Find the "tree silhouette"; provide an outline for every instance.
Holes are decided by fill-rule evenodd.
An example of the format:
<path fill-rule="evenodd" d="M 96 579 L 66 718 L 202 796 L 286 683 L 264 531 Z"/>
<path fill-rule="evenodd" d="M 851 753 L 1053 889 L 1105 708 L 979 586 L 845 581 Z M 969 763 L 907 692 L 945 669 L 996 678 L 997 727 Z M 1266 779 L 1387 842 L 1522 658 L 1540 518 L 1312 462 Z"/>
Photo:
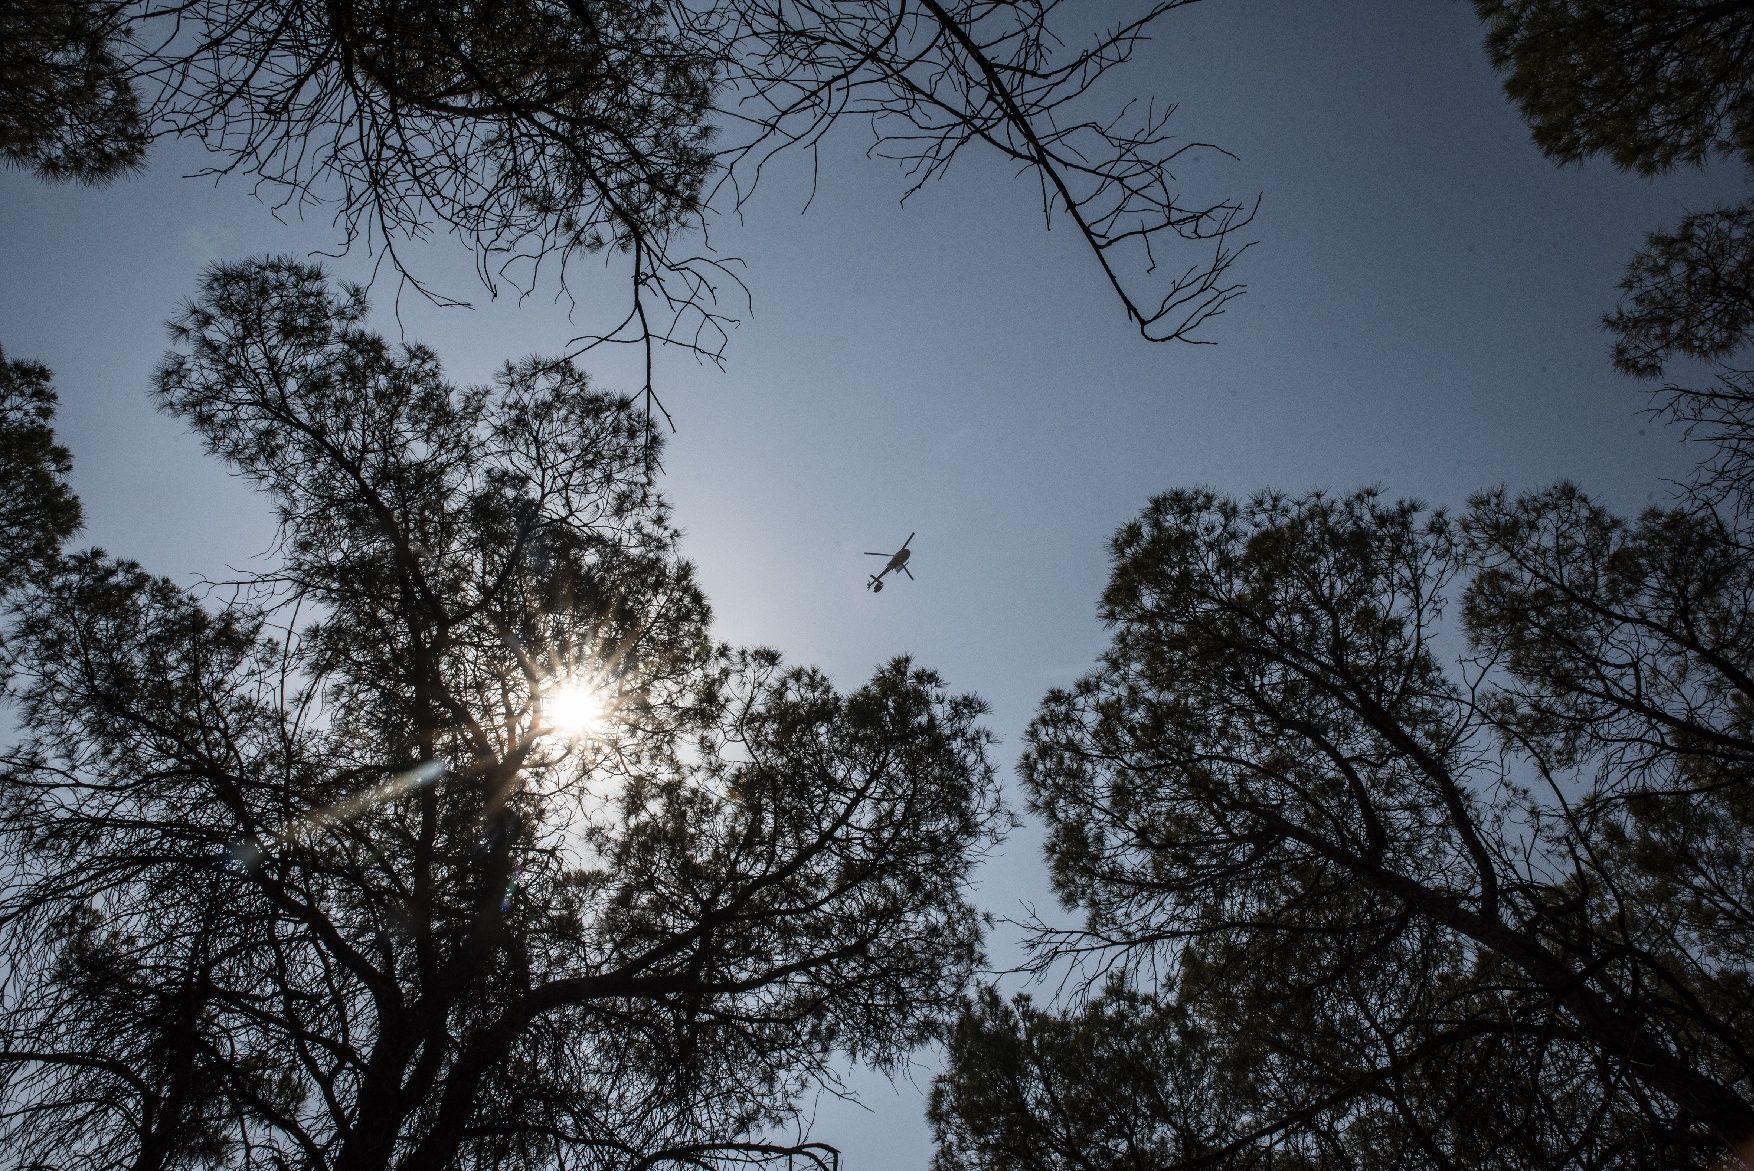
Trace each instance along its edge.
<path fill-rule="evenodd" d="M 732 135 L 725 151 L 738 200 L 777 150 L 816 146 L 834 123 L 849 117 L 869 123 L 874 137 L 869 153 L 899 161 L 910 181 L 908 195 L 937 178 L 971 145 L 995 151 L 1037 184 L 1045 219 L 1066 219 L 1090 249 L 1129 317 L 1149 341 L 1189 340 L 1243 290 L 1229 270 L 1243 248 L 1233 237 L 1251 221 L 1255 204 L 1233 198 L 1187 199 L 1178 190 L 1174 168 L 1184 161 L 1226 152 L 1210 143 L 1175 139 L 1167 129 L 1174 106 L 1128 101 L 1118 110 L 1089 107 L 1086 98 L 1172 14 L 1195 0 L 1160 0 L 1130 7 L 1106 29 L 1070 31 L 1061 0 L 1036 0 L 1000 5 L 980 0 L 860 0 L 856 2 L 730 0 L 718 6 L 712 41 L 726 45 L 728 99 L 722 104 L 743 136 Z"/>
<path fill-rule="evenodd" d="M 575 353 L 611 341 L 645 346 L 649 411 L 652 347 L 660 341 L 719 358 L 743 287 L 737 264 L 707 247 L 706 231 L 719 213 L 739 211 L 775 155 L 803 151 L 815 169 L 823 136 L 848 119 L 872 128 L 871 153 L 900 160 L 913 193 L 970 148 L 996 152 L 1038 183 L 1044 216 L 1071 223 L 1144 337 L 1189 340 L 1243 288 L 1230 275 L 1253 205 L 1229 197 L 1189 198 L 1179 192 L 1174 167 L 1219 148 L 1170 136 L 1170 106 L 1104 108 L 1090 96 L 1171 13 L 1194 0 L 1139 4 L 1105 31 L 1074 30 L 1057 0 L 998 5 L 981 0 L 718 0 L 611 0 L 479 0 L 442 6 L 393 0 L 199 0 L 173 6 L 68 0 L 22 6 L 16 20 L 42 27 L 0 79 L 17 127 L 0 146 L 18 160 L 95 179 L 134 164 L 146 132 L 193 137 L 218 156 L 209 174 L 247 174 L 276 206 L 329 208 L 346 246 L 363 245 L 436 300 L 449 299 L 402 262 L 405 243 L 445 231 L 470 244 L 486 286 L 530 290 L 549 273 L 564 293 L 584 255 L 623 255 L 632 290 L 625 317 L 575 339 Z M 59 154 L 38 144 L 65 138 L 68 118 L 103 130 Z M 46 66 L 67 60 L 78 77 L 44 82 Z"/>
<path fill-rule="evenodd" d="M 1474 0 L 1487 29 L 1487 49 L 1495 65 L 1505 72 L 1505 90 L 1524 113 L 1538 147 L 1561 164 L 1603 154 L 1621 168 L 1651 175 L 1725 156 L 1754 167 L 1754 9 L 1745 3 L 1581 0 Z M 1676 230 L 1652 232 L 1621 281 L 1622 303 L 1603 320 L 1615 337 L 1612 359 L 1621 370 L 1642 377 L 1657 377 L 1670 357 L 1721 360 L 1745 345 L 1754 301 L 1750 280 L 1749 233 L 1754 207 L 1745 203 L 1686 216 Z M 1693 407 L 1683 399 L 1674 414 L 1688 422 Z"/>
<path fill-rule="evenodd" d="M 1678 4 L 1656 0 L 1475 0 L 1475 8 L 1487 25 L 1487 50 L 1495 65 L 1506 72 L 1505 88 L 1530 124 L 1536 144 L 1558 162 L 1571 163 L 1601 153 L 1623 168 L 1651 175 L 1720 154 L 1754 162 L 1754 94 L 1749 63 L 1754 56 L 1754 11 L 1738 0 L 1687 0 Z"/>
<path fill-rule="evenodd" d="M 1033 810 L 1045 820 L 1054 885 L 1083 927 L 1036 933 L 1037 960 L 1112 981 L 1101 999 L 1057 1019 L 987 999 L 968 1006 L 934 1099 L 942 1166 L 1704 1167 L 1754 1132 L 1754 919 L 1750 885 L 1754 579 L 1746 541 L 1700 510 L 1654 511 L 1628 524 L 1563 485 L 1519 499 L 1483 494 L 1460 523 L 1370 494 L 1231 501 L 1200 490 L 1167 493 L 1118 533 L 1103 611 L 1114 637 L 1095 672 L 1043 701 L 1021 769 Z M 1462 618 L 1477 661 L 1466 676 L 1441 667 L 1445 595 L 1466 581 Z M 1152 1062 L 1091 1061 L 1139 1038 L 1170 1051 Z"/>
<path fill-rule="evenodd" d="M 9 974 L 0 1022 L 0 1149 L 12 1167 L 697 1167 L 834 1160 L 833 1149 L 787 1132 L 799 1092 L 842 1055 L 887 1068 L 940 1027 L 979 956 L 979 923 L 959 892 L 1001 819 L 978 704 L 901 659 L 849 694 L 768 651 L 734 652 L 707 639 L 708 614 L 646 468 L 639 415 L 563 362 L 509 365 L 491 387 L 454 388 L 424 347 L 394 348 L 363 328 L 363 291 L 328 289 L 319 270 L 286 260 L 219 267 L 174 324 L 175 347 L 158 374 L 159 401 L 277 506 L 278 565 L 234 582 L 217 603 L 95 551 L 66 558 L 18 607 L 13 695 L 27 737 L 7 756 L 0 821 L 10 861 L 0 919 Z M 564 720 L 585 689 L 605 716 L 592 734 L 568 735 Z"/>
<path fill-rule="evenodd" d="M 137 167 L 143 162 L 150 134 L 125 56 L 127 28 L 121 7 L 106 0 L 17 0 L 0 9 L 0 159 L 30 168 L 45 179 L 100 183 Z"/>
<path fill-rule="evenodd" d="M 991 987 L 978 992 L 951 1036 L 948 1070 L 933 1086 L 929 1114 L 940 1144 L 934 1167 L 1000 1167 L 1046 1171 L 1171 1167 L 1197 1160 L 1241 1124 L 1248 1095 L 1245 1069 L 1238 1063 L 1217 1061 L 1209 1033 L 1183 1009 L 1114 981 L 1074 1011 L 1061 1016 L 1037 1007 L 1025 993 L 1006 1003 Z"/>
<path fill-rule="evenodd" d="M 1613 348 L 1614 364 L 1623 371 L 1641 377 L 1661 376 L 1665 361 L 1675 357 L 1709 360 L 1725 359 L 1745 347 L 1754 326 L 1754 205 L 1745 204 L 1686 216 L 1674 232 L 1652 232 L 1644 249 L 1635 255 L 1622 282 L 1623 305 L 1604 319 L 1617 338 Z"/>
<path fill-rule="evenodd" d="M 71 469 L 71 454 L 55 440 L 52 425 L 56 401 L 49 370 L 38 363 L 8 359 L 0 348 L 0 481 L 8 486 L 0 496 L 0 597 L 19 586 L 29 574 L 48 565 L 64 540 L 78 530 L 82 521 L 82 510 L 66 479 Z"/>

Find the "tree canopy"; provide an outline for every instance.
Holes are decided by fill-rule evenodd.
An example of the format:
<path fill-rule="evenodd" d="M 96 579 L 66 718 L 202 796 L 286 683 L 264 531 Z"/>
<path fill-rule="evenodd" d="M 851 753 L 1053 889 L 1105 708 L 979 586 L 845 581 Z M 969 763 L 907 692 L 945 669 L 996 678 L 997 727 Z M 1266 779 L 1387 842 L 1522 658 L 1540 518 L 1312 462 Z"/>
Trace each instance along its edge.
<path fill-rule="evenodd" d="M 1717 155 L 1732 155 L 1754 164 L 1754 83 L 1748 62 L 1754 58 L 1754 8 L 1735 0 L 1477 0 L 1474 5 L 1487 26 L 1487 49 L 1495 65 L 1506 72 L 1505 88 L 1530 124 L 1536 145 L 1557 161 L 1568 163 L 1601 153 L 1623 168 L 1650 175 Z"/>
<path fill-rule="evenodd" d="M 1229 274 L 1254 207 L 1238 198 L 1183 195 L 1174 169 L 1218 147 L 1170 134 L 1171 106 L 1143 102 L 1106 110 L 1090 96 L 1156 26 L 1194 0 L 1159 0 L 1130 7 L 1105 32 L 1080 28 L 1057 0 L 998 5 L 981 0 L 863 0 L 859 3 L 661 0 L 481 0 L 444 6 L 383 0 L 201 0 L 168 8 L 123 0 L 41 0 L 8 14 L 17 35 L 0 77 L 0 154 L 45 174 L 100 179 L 137 164 L 148 136 L 195 138 L 217 156 L 211 173 L 249 175 L 273 203 L 330 209 L 346 245 L 363 244 L 436 299 L 449 299 L 403 262 L 403 245 L 443 230 L 471 245 L 486 285 L 531 289 L 548 272 L 564 292 L 579 257 L 607 249 L 625 255 L 632 293 L 625 316 L 574 340 L 579 350 L 607 340 L 679 344 L 714 359 L 721 354 L 742 280 L 734 263 L 705 244 L 716 215 L 740 208 L 775 155 L 799 151 L 816 167 L 822 138 L 843 120 L 871 127 L 871 152 L 900 162 L 912 194 L 970 149 L 995 152 L 1037 183 L 1044 217 L 1071 223 L 1142 334 L 1154 340 L 1190 339 L 1243 288 Z"/>
<path fill-rule="evenodd" d="M 513 363 L 488 387 L 456 388 L 428 349 L 392 346 L 365 328 L 362 290 L 328 288 L 319 270 L 288 260 L 218 267 L 174 324 L 175 347 L 158 373 L 158 399 L 275 505 L 281 524 L 275 565 L 205 598 L 97 550 L 64 556 L 16 607 L 12 696 L 26 737 L 4 757 L 0 826 L 9 858 L 0 922 L 9 974 L 0 1008 L 0 1159 L 7 1167 L 698 1167 L 833 1157 L 832 1149 L 789 1132 L 799 1091 L 844 1057 L 888 1067 L 940 1026 L 979 957 L 979 919 L 962 899 L 968 871 L 1001 821 L 978 700 L 949 693 L 934 673 L 897 659 L 849 694 L 770 651 L 720 647 L 644 458 L 645 429 L 628 400 L 600 394 L 566 362 Z"/>
<path fill-rule="evenodd" d="M 49 565 L 62 543 L 81 527 L 81 508 L 67 480 L 71 467 L 71 453 L 55 440 L 52 424 L 57 401 L 49 370 L 39 363 L 8 359 L 0 348 L 0 482 L 8 487 L 0 496 L 0 597 L 21 584 L 28 575 Z"/>
<path fill-rule="evenodd" d="M 1706 1167 L 1754 1130 L 1754 935 L 1749 780 L 1754 764 L 1754 569 L 1744 537 L 1698 509 L 1656 510 L 1627 523 L 1567 485 L 1520 498 L 1486 492 L 1459 521 L 1371 493 L 1232 501 L 1205 491 L 1168 492 L 1118 533 L 1102 612 L 1114 635 L 1095 672 L 1043 701 L 1021 768 L 1032 809 L 1045 820 L 1055 888 L 1084 925 L 1036 935 L 1037 958 L 1111 980 L 1100 997 L 1059 1017 L 986 998 L 967 1007 L 933 1106 L 943 1168 L 1250 1166 L 1323 1167 Z M 1446 598 L 1460 585 L 1471 670 L 1444 668 Z M 1169 1052 L 1148 1062 L 1092 1059 L 1144 1036 Z"/>
<path fill-rule="evenodd" d="M 1651 237 L 1627 271 L 1621 308 L 1608 318 L 1620 368 L 1649 378 L 1675 358 L 1719 362 L 1716 387 L 1666 389 L 1663 406 L 1702 446 L 1701 471 L 1671 506 L 1622 519 L 1569 483 L 1522 495 L 1486 490 L 1458 518 L 1373 491 L 1232 499 L 1202 489 L 1166 492 L 1117 533 L 1101 611 L 1112 637 L 1093 672 L 1042 701 L 1020 768 L 1032 809 L 1045 821 L 1054 888 L 1079 925 L 1033 932 L 1035 970 L 1059 975 L 1070 994 L 1049 1008 L 987 988 L 967 1000 L 931 1103 L 940 1167 L 1054 1171 L 1191 1167 L 1542 1168 L 1740 1167 L 1754 1138 L 1754 803 L 1754 541 L 1750 541 L 1754 383 L 1729 362 L 1748 342 L 1750 312 L 1748 207 L 1702 211 Z M 1754 164 L 1754 7 L 1744 3 L 1598 3 L 1593 0 L 1477 0 L 1491 54 L 1542 149 L 1562 163 L 1599 155 L 1647 175 L 1721 154 Z"/>
<path fill-rule="evenodd" d="M 1494 64 L 1505 72 L 1505 90 L 1527 118 L 1536 145 L 1561 164 L 1603 155 L 1620 167 L 1649 176 L 1723 156 L 1754 167 L 1754 5 L 1713 0 L 1613 2 L 1609 0 L 1474 0 L 1487 29 L 1486 47 Z M 1640 377 L 1658 377 L 1667 358 L 1724 359 L 1745 345 L 1754 308 L 1748 231 L 1754 208 L 1745 203 L 1687 215 L 1674 231 L 1654 231 L 1626 269 L 1621 306 L 1606 316 L 1617 368 Z"/>
<path fill-rule="evenodd" d="M 119 6 L 93 0 L 17 0 L 0 9 L 0 159 L 28 167 L 46 179 L 99 183 L 141 166 L 151 134 L 124 54 L 128 29 Z"/>
<path fill-rule="evenodd" d="M 1606 317 L 1605 323 L 1617 337 L 1613 349 L 1614 364 L 1624 372 L 1643 377 L 1661 376 L 1665 362 L 1675 357 L 1709 361 L 1727 359 L 1745 347 L 1754 329 L 1754 205 L 1743 205 L 1687 215 L 1674 232 L 1654 232 L 1630 264 L 1621 286 L 1624 295 L 1621 307 Z"/>

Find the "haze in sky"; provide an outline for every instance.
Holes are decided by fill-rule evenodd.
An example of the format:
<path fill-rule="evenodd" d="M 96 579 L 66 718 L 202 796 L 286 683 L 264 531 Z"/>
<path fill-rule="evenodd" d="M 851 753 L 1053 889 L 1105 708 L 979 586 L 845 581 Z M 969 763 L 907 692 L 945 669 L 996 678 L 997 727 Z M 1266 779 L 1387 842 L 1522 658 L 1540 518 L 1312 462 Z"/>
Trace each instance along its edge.
<path fill-rule="evenodd" d="M 1116 83 L 1181 104 L 1171 130 L 1235 153 L 1192 160 L 1182 176 L 1201 192 L 1263 197 L 1239 273 L 1250 291 L 1202 332 L 1209 346 L 1147 344 L 1127 323 L 1081 240 L 1043 227 L 1034 185 L 973 154 L 901 208 L 902 178 L 849 125 L 829 142 L 810 210 L 804 163 L 773 173 L 742 221 L 719 224 L 713 246 L 746 262 L 754 309 L 731 339 L 725 371 L 670 353 L 659 368 L 660 391 L 678 426 L 664 455 L 665 487 L 726 641 L 772 646 L 853 686 L 894 654 L 908 653 L 989 701 L 1000 761 L 1015 760 L 1036 702 L 1086 669 L 1106 641 L 1094 609 L 1108 569 L 1106 539 L 1156 492 L 1202 484 L 1232 495 L 1368 485 L 1451 509 L 1493 484 L 1523 490 L 1570 478 L 1624 512 L 1661 500 L 1691 462 L 1676 432 L 1645 417 L 1649 388 L 1612 372 L 1600 323 L 1623 265 L 1646 232 L 1737 195 L 1744 180 L 1731 166 L 1646 180 L 1597 164 L 1562 170 L 1537 152 L 1487 62 L 1471 6 L 1447 0 L 1308 4 L 1211 2 L 1176 15 Z M 149 403 L 149 375 L 167 343 L 162 324 L 214 260 L 333 251 L 325 215 L 274 214 L 241 183 L 186 180 L 202 159 L 191 148 L 161 144 L 144 174 L 98 189 L 44 185 L 22 171 L 0 173 L 0 345 L 54 369 L 90 541 L 186 582 L 220 579 L 269 547 L 273 522 L 264 505 Z M 476 307 L 440 310 L 382 279 L 373 291 L 380 328 L 432 346 L 458 381 L 482 382 L 506 359 L 558 350 L 613 312 L 623 289 L 609 271 L 571 307 L 546 288 L 525 299 L 486 300 L 462 246 L 440 239 L 412 254 L 422 274 Z M 864 1108 L 823 1097 L 815 1137 L 841 1145 L 849 1171 L 922 1168 L 931 1153 L 919 1088 L 854 1077 Z M 1025 823 L 983 870 L 977 901 L 1001 919 L 1051 905 L 1036 833 Z M 896 549 L 912 531 L 912 574 L 869 593 L 867 550 Z M 584 362 L 606 388 L 638 389 L 632 354 L 598 352 Z M 358 253 L 324 261 L 335 277 L 370 280 L 374 258 Z M 995 968 L 1016 963 L 1015 932 L 1000 926 L 991 949 Z M 936 1057 L 920 1055 L 921 1087 Z"/>

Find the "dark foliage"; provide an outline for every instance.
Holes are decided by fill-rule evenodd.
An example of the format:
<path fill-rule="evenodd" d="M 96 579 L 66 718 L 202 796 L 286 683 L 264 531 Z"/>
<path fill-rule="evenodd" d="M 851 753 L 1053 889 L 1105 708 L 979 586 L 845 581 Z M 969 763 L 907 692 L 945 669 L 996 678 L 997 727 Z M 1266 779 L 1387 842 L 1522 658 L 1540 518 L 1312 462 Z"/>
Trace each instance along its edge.
<path fill-rule="evenodd" d="M 9 360 L 0 349 L 0 483 L 6 486 L 0 494 L 0 596 L 19 587 L 28 576 L 49 566 L 62 543 L 81 526 L 81 507 L 67 482 L 71 467 L 70 453 L 55 440 L 52 424 L 56 403 L 49 370 L 36 362 Z"/>
<path fill-rule="evenodd" d="M 19 1168 L 641 1168 L 834 1161 L 833 1149 L 786 1135 L 799 1091 L 845 1056 L 886 1068 L 940 1028 L 978 958 L 979 922 L 959 892 L 1000 821 L 978 700 L 947 694 L 936 675 L 898 659 L 850 694 L 766 651 L 733 652 L 708 641 L 708 613 L 646 470 L 644 426 L 627 401 L 598 394 L 569 364 L 524 362 L 481 389 L 450 386 L 429 350 L 392 347 L 363 328 L 360 290 L 330 291 L 314 268 L 277 260 L 217 269 L 175 324 L 176 347 L 159 374 L 160 401 L 277 505 L 278 566 L 235 583 L 218 604 L 96 552 L 69 558 L 21 606 L 13 697 L 28 737 L 6 757 L 0 824 L 10 860 L 0 917 L 9 975 L 0 1023 L 0 1163 Z M 595 736 L 563 736 L 556 711 L 584 680 L 611 714 Z"/>
<path fill-rule="evenodd" d="M 1622 167 L 1650 175 L 1722 153 L 1754 164 L 1754 6 L 1743 0 L 1475 0 L 1476 9 L 1487 25 L 1487 48 L 1495 65 L 1506 72 L 1505 89 L 1522 110 L 1539 148 L 1559 162 L 1572 162 L 1600 153 Z"/>
<path fill-rule="evenodd" d="M 1251 1096 L 1234 1063 L 1216 1062 L 1210 1033 L 1183 1009 L 1114 982 L 1069 1016 L 1038 1009 L 1026 995 L 1005 1003 L 991 988 L 979 992 L 960 1020 L 950 1042 L 948 1072 L 934 1084 L 929 1114 L 941 1144 L 934 1166 L 942 1169 L 999 1166 L 1044 1171 L 1141 1171 L 1186 1163 L 1220 1147 L 1242 1118 Z"/>
<path fill-rule="evenodd" d="M 1724 155 L 1754 167 L 1754 5 L 1742 0 L 1474 0 L 1488 31 L 1486 45 L 1494 63 L 1506 73 L 1505 90 L 1523 111 L 1538 147 L 1561 163 L 1604 154 L 1620 167 L 1650 175 Z M 1669 358 L 1722 359 L 1745 344 L 1754 297 L 1749 280 L 1749 225 L 1754 210 L 1745 204 L 1687 216 L 1675 230 L 1654 232 L 1630 264 L 1621 284 L 1623 302 L 1604 322 L 1616 336 L 1612 354 L 1617 367 L 1640 377 L 1658 376 Z"/>
<path fill-rule="evenodd" d="M 105 0 L 10 0 L 0 8 L 0 159 L 30 168 L 45 179 L 99 183 L 140 166 L 150 136 L 127 59 L 127 28 L 124 6 Z"/>
<path fill-rule="evenodd" d="M 1754 561 L 1723 524 L 1690 508 L 1620 522 L 1568 486 L 1520 499 L 1482 495 L 1460 524 L 1364 493 L 1341 499 L 1266 495 L 1242 505 L 1204 492 L 1170 492 L 1118 533 L 1103 613 L 1115 633 L 1096 672 L 1044 701 L 1021 768 L 1034 810 L 1046 820 L 1055 886 L 1085 926 L 1037 936 L 1038 960 L 1130 982 L 1153 1000 L 1117 1025 L 1105 997 L 1059 1020 L 985 1001 L 967 1010 L 935 1108 L 944 1167 L 1705 1167 L 1754 1131 L 1754 931 L 1749 784 L 1754 758 Z M 1460 580 L 1476 668 L 1462 677 L 1442 668 L 1444 598 Z M 1087 1053 L 1130 1046 L 1136 1034 L 1158 1036 L 1168 1055 L 1088 1073 Z M 995 1064 L 1014 1091 L 980 1091 Z"/>
<path fill-rule="evenodd" d="M 437 5 L 381 0 L 268 4 L 255 0 L 204 0 L 183 9 L 174 28 L 143 16 L 140 37 L 156 36 L 133 69 L 152 88 L 154 125 L 197 139 L 224 159 L 217 169 L 252 174 L 286 202 L 330 205 L 347 241 L 383 248 L 395 265 L 399 243 L 445 229 L 473 245 L 488 286 L 523 266 L 526 282 L 546 257 L 564 269 L 568 258 L 608 247 L 632 252 L 642 280 L 699 279 L 687 260 L 669 255 L 675 233 L 698 222 L 705 185 L 714 163 L 707 120 L 719 80 L 719 59 L 671 25 L 665 4 L 651 0 L 623 0 L 585 5 L 526 0 Z M 688 296 L 704 294 L 704 285 L 688 284 Z"/>
<path fill-rule="evenodd" d="M 1618 369 L 1644 378 L 1662 375 L 1664 362 L 1675 357 L 1709 360 L 1725 359 L 1745 347 L 1754 328 L 1754 205 L 1745 204 L 1686 216 L 1675 231 L 1651 233 L 1644 248 L 1634 257 L 1620 286 L 1624 294 L 1621 307 L 1606 317 L 1605 324 L 1617 337 L 1612 351 Z"/>
<path fill-rule="evenodd" d="M 719 0 L 611 0 L 483 0 L 439 5 L 393 0 L 202 0 L 166 7 L 142 3 L 49 3 L 24 4 L 13 19 L 30 33 L 7 58 L 8 151 L 45 169 L 98 178 L 135 164 L 147 132 L 194 137 L 217 156 L 212 172 L 248 175 L 275 204 L 328 208 L 348 245 L 368 246 L 435 299 L 398 252 L 407 241 L 446 231 L 471 245 L 486 285 L 532 290 L 547 271 L 564 291 L 580 257 L 606 249 L 624 255 L 633 290 L 624 320 L 574 341 L 578 348 L 617 341 L 672 345 L 718 358 L 742 284 L 736 264 L 705 245 L 715 214 L 738 210 L 776 154 L 806 152 L 814 169 L 822 137 L 848 118 L 873 130 L 872 153 L 898 159 L 913 191 L 941 175 L 966 148 L 996 152 L 1037 183 L 1045 217 L 1071 223 L 1146 338 L 1188 340 L 1243 289 L 1229 274 L 1253 208 L 1244 200 L 1187 198 L 1177 189 L 1176 166 L 1218 148 L 1169 136 L 1170 105 L 1097 105 L 1090 95 L 1169 14 L 1195 0 L 1159 0 L 1134 7 L 1105 32 L 1081 28 L 1058 0 L 993 5 L 985 0 Z M 84 130 L 77 147 L 57 146 L 75 123 Z"/>

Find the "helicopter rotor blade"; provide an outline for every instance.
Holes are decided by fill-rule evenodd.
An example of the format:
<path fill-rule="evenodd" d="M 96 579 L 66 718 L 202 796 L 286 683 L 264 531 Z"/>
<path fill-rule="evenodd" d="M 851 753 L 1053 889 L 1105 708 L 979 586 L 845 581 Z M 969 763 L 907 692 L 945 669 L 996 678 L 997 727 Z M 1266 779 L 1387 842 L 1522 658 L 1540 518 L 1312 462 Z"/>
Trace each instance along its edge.
<path fill-rule="evenodd" d="M 909 536 L 901 548 L 906 549 L 911 542 L 916 533 L 910 532 Z"/>
<path fill-rule="evenodd" d="M 903 573 L 907 575 L 911 580 L 915 580 L 913 575 L 906 565 L 904 565 L 899 567 Z"/>

